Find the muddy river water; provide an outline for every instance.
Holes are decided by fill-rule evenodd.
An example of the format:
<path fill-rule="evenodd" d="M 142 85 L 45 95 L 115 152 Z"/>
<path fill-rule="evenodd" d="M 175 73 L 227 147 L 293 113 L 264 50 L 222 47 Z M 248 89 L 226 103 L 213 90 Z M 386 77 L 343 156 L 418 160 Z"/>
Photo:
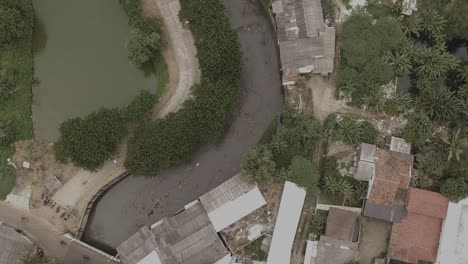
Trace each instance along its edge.
<path fill-rule="evenodd" d="M 38 138 L 48 141 L 54 141 L 58 136 L 58 130 L 59 124 L 68 118 L 85 115 L 101 107 L 115 107 L 127 105 L 141 89 L 156 90 L 155 73 L 148 66 L 144 70 L 129 64 L 125 45 L 129 29 L 127 16 L 119 0 L 33 0 L 35 17 L 34 52 L 34 73 L 35 83 L 33 87 L 33 117 L 35 134 Z"/>
<path fill-rule="evenodd" d="M 273 28 L 259 1 L 251 0 L 224 0 L 230 13 L 232 27 L 237 30 L 243 52 L 244 68 L 244 73 L 241 85 L 241 94 L 238 105 L 234 112 L 231 123 L 222 139 L 216 144 L 204 146 L 193 155 L 192 161 L 179 167 L 163 171 L 153 177 L 129 176 L 110 189 L 100 200 L 96 205 L 86 228 L 83 239 L 87 242 L 109 252 L 114 248 L 127 239 L 144 225 L 150 225 L 165 217 L 172 215 L 185 205 L 232 176 L 238 173 L 243 155 L 249 148 L 255 146 L 272 119 L 281 111 L 283 101 L 281 91 L 278 56 Z"/>

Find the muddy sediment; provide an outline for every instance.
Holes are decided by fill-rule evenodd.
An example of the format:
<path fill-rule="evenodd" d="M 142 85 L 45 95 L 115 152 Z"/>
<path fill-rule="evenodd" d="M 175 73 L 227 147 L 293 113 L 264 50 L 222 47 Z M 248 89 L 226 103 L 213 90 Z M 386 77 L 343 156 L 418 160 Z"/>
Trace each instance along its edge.
<path fill-rule="evenodd" d="M 278 56 L 273 28 L 259 1 L 233 0 L 223 0 L 231 15 L 231 24 L 238 32 L 244 60 L 244 73 L 241 85 L 241 93 L 237 107 L 234 111 L 232 121 L 223 138 L 215 144 L 204 146 L 195 153 L 190 163 L 178 167 L 160 172 L 156 177 L 143 177 L 131 176 L 126 178 L 107 191 L 96 205 L 86 228 L 83 240 L 107 251 L 114 248 L 127 239 L 144 225 L 150 225 L 165 217 L 172 215 L 188 203 L 196 199 L 202 194 L 215 187 L 227 179 L 238 173 L 243 155 L 248 149 L 256 145 L 270 122 L 281 110 L 283 101 L 279 71 Z"/>

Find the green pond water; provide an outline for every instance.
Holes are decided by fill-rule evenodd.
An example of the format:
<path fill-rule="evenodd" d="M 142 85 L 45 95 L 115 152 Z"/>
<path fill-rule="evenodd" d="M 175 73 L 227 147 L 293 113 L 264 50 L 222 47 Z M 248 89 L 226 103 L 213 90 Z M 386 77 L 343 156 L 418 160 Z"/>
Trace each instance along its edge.
<path fill-rule="evenodd" d="M 33 0 L 35 16 L 34 51 L 34 73 L 35 83 L 33 87 L 33 115 L 34 131 L 37 138 L 52 142 L 57 139 L 59 135 L 58 129 L 60 124 L 68 118 L 83 116 L 102 107 L 121 107 L 127 105 L 143 88 L 152 91 L 156 91 L 156 79 L 153 68 L 149 65 L 139 68 L 130 64 L 127 56 L 126 43 L 129 31 L 128 18 L 121 3 L 117 0 Z"/>

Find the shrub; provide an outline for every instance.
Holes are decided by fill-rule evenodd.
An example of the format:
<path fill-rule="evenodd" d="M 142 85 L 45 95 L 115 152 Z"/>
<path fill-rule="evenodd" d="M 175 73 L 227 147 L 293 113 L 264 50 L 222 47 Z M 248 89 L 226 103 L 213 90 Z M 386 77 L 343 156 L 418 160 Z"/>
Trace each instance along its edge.
<path fill-rule="evenodd" d="M 463 105 L 460 99 L 456 96 L 455 92 L 450 91 L 447 87 L 443 86 L 438 88 L 433 88 L 428 91 L 423 92 L 421 98 L 421 106 L 432 120 L 443 122 L 449 121 L 456 116 L 463 109 Z"/>
<path fill-rule="evenodd" d="M 21 5 L 11 0 L 2 0 L 0 3 L 0 45 L 7 44 L 23 36 L 26 31 L 24 10 L 22 10 Z"/>
<path fill-rule="evenodd" d="M 269 148 L 265 145 L 260 145 L 255 149 L 251 149 L 245 154 L 244 161 L 241 166 L 241 174 L 251 181 L 263 181 L 272 179 L 276 172 L 276 165 L 273 160 L 273 156 Z M 302 172 L 296 171 L 299 175 Z"/>
<path fill-rule="evenodd" d="M 156 96 L 152 94 L 148 91 L 144 90 L 139 95 L 135 97 L 132 101 L 127 107 L 124 113 L 126 120 L 136 122 L 140 122 L 144 120 L 147 115 L 151 110 L 152 109 L 156 99 Z"/>
<path fill-rule="evenodd" d="M 235 31 L 230 28 L 229 20 L 224 6 L 219 0 L 181 0 L 181 6 L 180 17 L 191 21 L 189 25 L 195 37 L 195 43 L 202 76 L 200 82 L 192 88 L 193 98 L 187 101 L 179 111 L 145 126 L 138 130 L 129 142 L 128 153 L 125 165 L 128 169 L 137 174 L 148 174 L 160 169 L 176 165 L 187 160 L 198 145 L 216 140 L 223 132 L 239 92 L 239 84 L 242 70 L 241 53 L 237 35 Z"/>
<path fill-rule="evenodd" d="M 417 146 L 421 146 L 425 144 L 432 136 L 433 131 L 433 127 L 431 122 L 427 115 L 422 112 L 418 111 L 412 113 L 408 115 L 408 122 L 401 132 L 401 136 L 406 140 L 411 143 Z"/>
<path fill-rule="evenodd" d="M 325 232 L 326 224 L 328 213 L 328 211 L 317 210 L 313 215 L 309 226 L 309 232 L 319 236 L 324 234 Z"/>
<path fill-rule="evenodd" d="M 70 119 L 62 123 L 59 128 L 60 136 L 54 147 L 56 160 L 65 161 L 71 160 L 75 165 L 90 170 L 95 170 L 99 168 L 103 162 L 112 156 L 117 151 L 117 146 L 126 134 L 126 128 L 125 121 L 121 112 L 116 109 L 107 109 L 101 108 L 99 111 L 91 113 L 84 118 L 76 118 Z"/>
<path fill-rule="evenodd" d="M 317 170 L 311 162 L 310 160 L 301 156 L 295 156 L 292 160 L 290 165 L 288 169 L 291 173 L 291 181 L 307 189 L 308 193 L 316 193 L 318 190 L 317 186 L 319 179 L 319 175 Z"/>
<path fill-rule="evenodd" d="M 467 197 L 468 197 L 468 185 L 463 178 L 448 178 L 443 184 L 441 188 L 441 193 L 447 197 L 448 197 L 450 201 L 455 202 L 457 202 Z"/>
<path fill-rule="evenodd" d="M 10 120 L 0 120 L 0 145 L 4 146 L 8 146 L 16 140 L 16 135 L 17 131 L 15 122 Z"/>
<path fill-rule="evenodd" d="M 389 115 L 396 116 L 401 114 L 405 112 L 412 107 L 413 103 L 413 99 L 410 94 L 406 93 L 405 94 L 401 94 L 397 95 L 390 99 L 386 100 L 384 108 L 385 113 Z"/>

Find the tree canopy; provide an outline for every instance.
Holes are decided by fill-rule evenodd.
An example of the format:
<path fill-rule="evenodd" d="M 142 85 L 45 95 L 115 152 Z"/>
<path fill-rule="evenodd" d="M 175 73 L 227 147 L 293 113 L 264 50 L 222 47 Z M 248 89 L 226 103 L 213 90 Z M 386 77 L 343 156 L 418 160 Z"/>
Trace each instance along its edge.
<path fill-rule="evenodd" d="M 126 127 L 125 120 L 120 110 L 116 109 L 106 109 L 102 108 L 98 111 L 90 114 L 83 118 L 76 118 L 70 119 L 62 123 L 59 128 L 60 136 L 54 147 L 56 159 L 62 161 L 71 161 L 76 165 L 91 170 L 95 170 L 99 168 L 105 160 L 109 159 L 117 151 L 117 146 L 126 134 Z"/>
<path fill-rule="evenodd" d="M 25 26 L 25 15 L 19 4 L 16 4 L 15 1 L 7 0 L 1 0 L 0 3 L 0 45 L 9 43 L 21 37 L 25 34 L 26 27 Z"/>

